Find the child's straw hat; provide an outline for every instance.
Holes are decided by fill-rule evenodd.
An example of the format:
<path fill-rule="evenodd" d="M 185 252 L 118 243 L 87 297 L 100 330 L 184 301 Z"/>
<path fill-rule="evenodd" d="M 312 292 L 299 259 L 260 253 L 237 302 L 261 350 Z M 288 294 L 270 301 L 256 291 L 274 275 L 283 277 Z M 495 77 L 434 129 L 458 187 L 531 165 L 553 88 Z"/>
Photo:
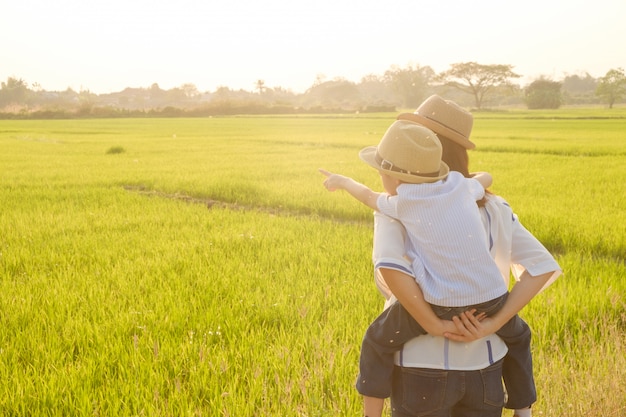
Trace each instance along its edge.
<path fill-rule="evenodd" d="M 360 158 L 369 165 L 391 176 L 408 183 L 429 183 L 446 178 L 449 172 L 448 166 L 441 160 L 442 150 L 441 144 L 433 131 L 419 124 L 405 120 L 396 120 L 388 129 L 377 147 L 372 146 L 362 149 L 359 154 Z"/>

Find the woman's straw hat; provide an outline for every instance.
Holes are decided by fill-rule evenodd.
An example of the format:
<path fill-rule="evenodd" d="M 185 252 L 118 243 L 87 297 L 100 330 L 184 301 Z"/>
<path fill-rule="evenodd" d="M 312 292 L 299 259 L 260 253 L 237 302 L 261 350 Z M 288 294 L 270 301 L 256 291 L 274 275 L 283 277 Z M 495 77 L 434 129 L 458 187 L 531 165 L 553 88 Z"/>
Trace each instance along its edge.
<path fill-rule="evenodd" d="M 372 146 L 362 149 L 359 154 L 360 158 L 369 165 L 391 176 L 408 183 L 429 183 L 446 178 L 449 172 L 448 166 L 441 160 L 442 152 L 441 144 L 433 131 L 419 124 L 406 120 L 396 120 L 388 129 L 381 140 L 378 146 Z"/>
<path fill-rule="evenodd" d="M 473 118 L 472 114 L 459 106 L 453 101 L 445 100 L 437 95 L 432 95 L 421 104 L 414 113 L 402 113 L 396 118 L 399 120 L 408 120 L 422 124 L 432 130 L 437 134 L 445 137 L 451 140 L 467 149 L 472 149 L 476 146 L 469 139 L 473 125 Z"/>

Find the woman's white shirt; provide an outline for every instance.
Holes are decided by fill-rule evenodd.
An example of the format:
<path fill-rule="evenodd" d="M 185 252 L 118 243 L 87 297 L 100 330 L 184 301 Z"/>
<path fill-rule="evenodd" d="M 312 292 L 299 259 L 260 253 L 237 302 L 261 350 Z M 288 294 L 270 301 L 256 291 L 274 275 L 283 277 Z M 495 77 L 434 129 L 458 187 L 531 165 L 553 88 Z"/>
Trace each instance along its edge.
<path fill-rule="evenodd" d="M 512 273 L 517 280 L 526 269 L 533 276 L 554 272 L 543 289 L 555 281 L 562 273 L 559 265 L 543 245 L 529 232 L 525 229 L 504 199 L 494 195 L 489 195 L 486 205 L 480 209 L 481 215 L 487 236 L 489 249 L 497 264 L 504 281 L 508 285 Z M 506 346 L 498 336 L 494 335 L 468 343 L 453 342 L 441 337 L 427 335 L 418 337 L 407 343 L 396 356 L 396 364 L 408 367 L 415 367 L 464 370 L 471 369 L 481 369 L 502 358 L 506 353 Z M 406 231 L 399 221 L 375 212 L 373 255 L 375 271 L 375 284 L 386 300 L 385 308 L 395 301 L 379 270 L 381 268 L 394 269 L 413 276 L 411 260 L 403 256 L 406 252 Z"/>
<path fill-rule="evenodd" d="M 505 282 L 509 284 L 511 273 L 517 281 L 526 269 L 532 277 L 553 271 L 553 273 L 542 289 L 542 291 L 550 285 L 562 274 L 562 270 L 550 252 L 521 224 L 509 205 L 503 198 L 495 195 L 489 195 L 485 205 L 480 211 L 487 235 L 490 252 L 498 267 Z"/>

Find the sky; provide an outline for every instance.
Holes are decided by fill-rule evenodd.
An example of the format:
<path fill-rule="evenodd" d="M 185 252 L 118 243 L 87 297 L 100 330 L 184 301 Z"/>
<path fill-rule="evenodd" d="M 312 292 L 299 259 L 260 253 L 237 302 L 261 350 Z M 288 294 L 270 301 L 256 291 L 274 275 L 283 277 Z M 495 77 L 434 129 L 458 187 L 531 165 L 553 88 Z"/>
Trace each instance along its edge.
<path fill-rule="evenodd" d="M 314 0 L 9 0 L 0 7 L 0 82 L 14 77 L 49 91 L 72 89 L 102 94 L 120 91 L 127 87 L 149 87 L 156 82 L 164 90 L 191 83 L 201 92 L 211 92 L 220 87 L 253 91 L 259 79 L 268 87 L 280 87 L 298 93 L 306 91 L 317 79 L 328 80 L 343 78 L 356 83 L 369 74 L 381 75 L 393 66 L 429 66 L 436 72 L 445 71 L 453 63 L 468 62 L 513 65 L 513 71 L 523 76 L 517 82 L 524 84 L 542 76 L 557 80 L 573 74 L 601 77 L 610 69 L 626 68 L 626 0 L 527 0 L 523 2 L 496 0 Z"/>

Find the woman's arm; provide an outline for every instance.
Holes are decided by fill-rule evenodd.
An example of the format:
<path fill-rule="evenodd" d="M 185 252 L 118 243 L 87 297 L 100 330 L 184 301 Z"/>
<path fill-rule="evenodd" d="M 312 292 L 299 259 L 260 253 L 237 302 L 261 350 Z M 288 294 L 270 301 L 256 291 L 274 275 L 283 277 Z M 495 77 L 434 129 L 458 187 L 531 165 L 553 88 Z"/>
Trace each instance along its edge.
<path fill-rule="evenodd" d="M 453 340 L 468 341 L 496 331 L 515 315 L 539 293 L 558 278 L 562 273 L 561 268 L 547 249 L 523 226 L 506 201 L 500 197 L 492 195 L 481 210 L 487 213 L 489 221 L 485 224 L 487 234 L 492 245 L 492 253 L 504 277 L 508 279 L 510 270 L 517 280 L 510 293 L 502 309 L 491 317 L 486 318 L 479 323 L 475 321 L 469 312 L 454 320 L 458 330 L 446 336 Z"/>
<path fill-rule="evenodd" d="M 440 319 L 433 311 L 430 305 L 425 300 L 421 289 L 413 277 L 397 270 L 392 269 L 380 268 L 379 270 L 389 288 L 400 303 L 423 328 L 429 334 L 436 336 L 442 336 L 446 333 L 454 332 L 457 328 L 452 321 L 444 320 Z"/>
<path fill-rule="evenodd" d="M 520 282 L 513 286 L 503 307 L 497 313 L 492 316 L 497 325 L 499 325 L 498 329 L 514 316 L 536 296 L 553 274 L 554 270 L 538 276 L 531 276 L 526 270 L 522 275 Z"/>
<path fill-rule="evenodd" d="M 496 314 L 478 321 L 473 318 L 473 312 L 466 312 L 458 317 L 452 318 L 456 326 L 456 331 L 444 333 L 444 336 L 452 340 L 462 342 L 469 342 L 496 332 L 514 316 L 536 296 L 548 281 L 554 275 L 555 271 L 551 271 L 538 276 L 531 276 L 528 271 L 524 271 L 518 283 L 514 285 L 504 305 Z"/>
<path fill-rule="evenodd" d="M 437 317 L 429 304 L 425 301 L 422 291 L 412 275 L 411 261 L 404 257 L 405 249 L 405 230 L 400 222 L 377 212 L 374 215 L 374 229 L 373 252 L 372 257 L 376 272 L 376 282 L 380 291 L 387 299 L 392 294 L 411 315 L 429 334 L 442 336 L 445 331 L 454 331 L 455 327 L 452 321 L 442 320 Z"/>

